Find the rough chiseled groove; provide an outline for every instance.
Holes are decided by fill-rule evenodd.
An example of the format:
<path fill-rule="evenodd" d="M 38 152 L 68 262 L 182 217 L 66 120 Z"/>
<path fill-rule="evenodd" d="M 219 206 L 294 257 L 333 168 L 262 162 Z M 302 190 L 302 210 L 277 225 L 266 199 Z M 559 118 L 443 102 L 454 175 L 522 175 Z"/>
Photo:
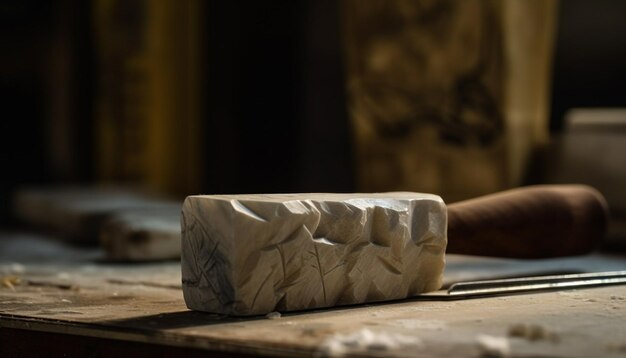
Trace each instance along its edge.
<path fill-rule="evenodd" d="M 282 246 L 299 239 L 299 235 L 297 234 L 303 230 L 309 230 L 303 225 L 298 227 L 283 240 L 278 243 L 265 247 L 260 250 L 265 251 L 277 250 L 280 256 L 281 261 L 281 265 L 283 272 L 283 279 L 286 280 L 286 267 L 287 267 L 285 258 L 285 254 Z"/>
<path fill-rule="evenodd" d="M 232 200 L 231 203 L 234 209 L 241 213 L 242 213 L 253 219 L 263 222 L 267 222 L 268 220 L 264 218 L 260 215 L 238 200 Z"/>
<path fill-rule="evenodd" d="M 403 274 L 402 273 L 402 271 L 393 265 L 393 264 L 383 257 L 379 255 L 377 257 L 379 261 L 383 264 L 382 267 L 383 267 L 394 274 L 399 275 Z"/>
<path fill-rule="evenodd" d="M 350 194 L 288 195 L 242 196 L 201 196 L 188 198 L 183 209 L 183 245 L 188 245 L 186 258 L 195 261 L 183 275 L 185 299 L 190 308 L 207 311 L 238 315 L 264 314 L 272 309 L 295 310 L 391 299 L 398 299 L 425 289 L 434 290 L 441 277 L 446 240 L 445 235 L 445 209 L 440 199 L 429 195 L 401 193 L 372 194 L 372 201 L 365 195 Z M 196 286 L 189 280 L 199 273 L 206 282 Z M 232 244 L 236 250 L 220 247 L 221 240 Z"/>
<path fill-rule="evenodd" d="M 377 207 L 375 207 L 371 214 L 371 222 L 369 237 L 371 243 L 377 246 L 388 248 L 391 246 L 390 239 L 384 235 L 389 233 L 390 226 L 388 221 L 393 220 L 392 216 L 393 211 L 389 209 L 385 209 Z M 384 225 L 383 223 L 384 221 L 387 221 Z"/>

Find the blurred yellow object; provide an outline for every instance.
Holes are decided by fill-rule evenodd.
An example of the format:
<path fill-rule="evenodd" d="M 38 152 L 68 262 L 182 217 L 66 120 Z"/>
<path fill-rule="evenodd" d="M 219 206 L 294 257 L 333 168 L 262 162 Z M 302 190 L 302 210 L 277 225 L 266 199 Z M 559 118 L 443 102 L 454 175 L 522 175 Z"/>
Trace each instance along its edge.
<path fill-rule="evenodd" d="M 21 283 L 21 279 L 17 276 L 9 275 L 11 276 L 5 276 L 0 278 L 0 282 L 2 286 L 10 289 L 14 291 L 15 291 L 15 285 L 19 285 Z"/>
<path fill-rule="evenodd" d="M 201 130 L 198 82 L 200 67 L 199 42 L 200 0 L 170 1 L 142 1 L 98 0 L 94 5 L 97 58 L 96 63 L 99 67 L 99 87 L 96 91 L 96 171 L 99 181 L 138 184 L 163 193 L 182 194 L 198 191 L 202 182 L 200 137 Z"/>
<path fill-rule="evenodd" d="M 493 192 L 521 184 L 529 155 L 536 145 L 549 139 L 547 120 L 550 68 L 557 1 L 494 1 L 490 0 L 448 1 L 383 0 L 371 1 L 365 7 L 359 0 L 346 0 L 344 10 L 349 108 L 355 136 L 359 191 L 382 191 L 405 190 L 438 193 L 450 202 Z"/>

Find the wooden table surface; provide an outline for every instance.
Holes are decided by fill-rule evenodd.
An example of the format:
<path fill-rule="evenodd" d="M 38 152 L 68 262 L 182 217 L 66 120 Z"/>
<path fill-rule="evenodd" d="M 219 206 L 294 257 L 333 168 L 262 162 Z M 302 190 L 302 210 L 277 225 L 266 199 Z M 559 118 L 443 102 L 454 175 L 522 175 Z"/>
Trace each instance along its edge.
<path fill-rule="evenodd" d="M 15 352 L 10 346 L 15 337 L 26 337 L 34 350 L 37 346 L 35 337 L 71 337 L 82 336 L 87 343 L 95 338 L 115 342 L 131 342 L 169 349 L 191 349 L 200 352 L 286 356 L 430 356 L 434 355 L 467 357 L 490 356 L 562 356 L 567 357 L 626 356 L 626 285 L 454 301 L 429 301 L 417 299 L 284 314 L 278 317 L 235 318 L 187 310 L 182 297 L 179 262 L 137 264 L 101 262 L 97 250 L 69 248 L 31 236 L 0 234 L 0 357 Z M 537 272 L 620 270 L 626 269 L 626 257 L 594 255 L 581 258 L 526 262 L 450 256 L 446 281 Z"/>

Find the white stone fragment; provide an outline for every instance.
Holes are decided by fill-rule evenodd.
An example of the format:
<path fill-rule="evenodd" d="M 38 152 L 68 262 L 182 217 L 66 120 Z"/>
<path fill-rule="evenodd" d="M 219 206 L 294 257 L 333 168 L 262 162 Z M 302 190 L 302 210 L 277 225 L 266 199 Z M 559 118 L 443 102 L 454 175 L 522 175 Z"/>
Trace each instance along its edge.
<path fill-rule="evenodd" d="M 447 214 L 443 201 L 436 195 L 403 192 L 370 194 L 289 194 L 190 196 L 185 200 L 182 213 L 182 279 L 185 302 L 190 309 L 232 315 L 250 315 L 397 299 L 439 289 L 441 285 L 446 243 Z"/>
<path fill-rule="evenodd" d="M 358 356 L 368 352 L 384 353 L 386 351 L 390 351 L 410 348 L 414 353 L 416 349 L 420 349 L 424 346 L 422 340 L 418 337 L 399 333 L 395 333 L 383 331 L 374 331 L 364 328 L 360 330 L 346 335 L 336 334 L 323 341 L 318 352 L 320 356 L 329 357 Z"/>
<path fill-rule="evenodd" d="M 281 318 L 281 316 L 282 316 L 280 312 L 271 312 L 267 314 L 264 316 L 268 319 L 273 320 Z"/>
<path fill-rule="evenodd" d="M 487 357 L 500 358 L 509 357 L 511 354 L 511 350 L 510 343 L 507 337 L 501 337 L 482 334 L 477 336 L 477 341 L 480 352 L 480 357 Z"/>

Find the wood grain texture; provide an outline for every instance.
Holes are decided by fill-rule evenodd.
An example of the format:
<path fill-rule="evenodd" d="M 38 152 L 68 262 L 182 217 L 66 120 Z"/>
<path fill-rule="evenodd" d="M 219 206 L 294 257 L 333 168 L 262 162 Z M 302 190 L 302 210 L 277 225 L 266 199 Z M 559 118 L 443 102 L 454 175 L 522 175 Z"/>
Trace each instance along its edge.
<path fill-rule="evenodd" d="M 409 299 L 381 304 L 356 305 L 342 308 L 287 313 L 276 319 L 267 319 L 262 316 L 241 318 L 186 310 L 180 285 L 181 274 L 179 263 L 139 264 L 105 264 L 93 260 L 91 252 L 80 253 L 71 248 L 62 260 L 54 260 L 63 249 L 58 242 L 47 243 L 56 247 L 46 259 L 38 252 L 29 252 L 28 247 L 37 248 L 45 245 L 19 245 L 27 240 L 23 237 L 1 235 L 0 244 L 0 276 L 13 275 L 22 279 L 13 289 L 0 285 L 0 335 L 4 328 L 67 334 L 74 338 L 73 344 L 92 343 L 92 354 L 111 352 L 113 347 L 102 347 L 102 339 L 111 344 L 116 341 L 137 342 L 167 347 L 161 352 L 168 352 L 175 346 L 209 351 L 291 357 L 339 355 L 373 357 L 451 356 L 456 357 L 488 356 L 483 336 L 489 336 L 504 343 L 511 357 L 547 356 L 570 357 L 623 356 L 626 339 L 623 323 L 626 318 L 626 286 L 621 286 L 446 302 Z M 450 255 L 446 282 L 453 277 L 469 280 L 500 274 L 515 275 L 514 265 L 526 273 L 539 269 L 567 268 L 579 271 L 615 270 L 626 266 L 626 258 L 599 256 L 536 261 L 500 260 Z M 534 337 L 521 335 L 521 328 L 545 333 Z M 0 352 L 12 352 L 10 346 L 0 345 Z M 75 347 L 68 347 L 63 353 L 77 352 Z"/>

